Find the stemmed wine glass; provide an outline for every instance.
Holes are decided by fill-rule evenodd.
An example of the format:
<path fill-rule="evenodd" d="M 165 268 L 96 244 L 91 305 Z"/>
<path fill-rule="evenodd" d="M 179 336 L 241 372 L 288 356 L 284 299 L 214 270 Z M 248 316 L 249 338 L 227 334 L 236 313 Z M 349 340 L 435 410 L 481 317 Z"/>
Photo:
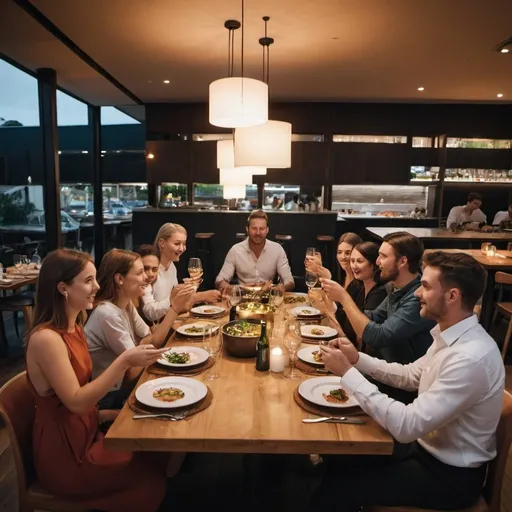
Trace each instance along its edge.
<path fill-rule="evenodd" d="M 270 295 L 272 303 L 279 309 L 279 308 L 283 302 L 284 298 L 284 292 L 283 288 L 281 284 L 280 284 L 273 286 L 270 291 Z"/>
<path fill-rule="evenodd" d="M 13 257 L 13 262 L 16 269 L 18 273 L 21 273 L 22 263 L 22 255 L 20 254 L 14 254 Z"/>
<path fill-rule="evenodd" d="M 190 276 L 193 281 L 193 285 L 196 291 L 202 281 L 200 279 L 203 273 L 202 261 L 198 258 L 189 258 L 188 271 Z"/>
<path fill-rule="evenodd" d="M 204 327 L 203 336 L 203 346 L 204 348 L 214 360 L 214 364 L 210 370 L 204 375 L 204 380 L 214 380 L 219 378 L 220 376 L 216 369 L 216 365 L 218 354 L 220 353 L 222 346 L 222 337 L 220 333 L 215 324 L 209 324 Z"/>
<path fill-rule="evenodd" d="M 289 319 L 286 324 L 284 338 L 284 346 L 288 349 L 290 357 L 290 369 L 288 373 L 284 375 L 286 378 L 293 379 L 301 379 L 302 376 L 295 366 L 296 360 L 296 354 L 297 350 L 301 344 L 301 339 L 300 324 L 295 320 Z"/>
<path fill-rule="evenodd" d="M 241 290 L 239 285 L 234 285 L 230 287 L 228 294 L 228 301 L 231 306 L 231 307 L 235 307 L 240 303 L 242 299 L 242 295 Z"/>

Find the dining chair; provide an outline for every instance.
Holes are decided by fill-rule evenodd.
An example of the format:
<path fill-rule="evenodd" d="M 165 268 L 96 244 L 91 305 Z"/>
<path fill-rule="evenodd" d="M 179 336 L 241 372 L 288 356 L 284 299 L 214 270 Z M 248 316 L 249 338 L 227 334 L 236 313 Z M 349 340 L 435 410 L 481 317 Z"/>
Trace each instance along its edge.
<path fill-rule="evenodd" d="M 35 401 L 27 380 L 26 372 L 22 372 L 7 382 L 0 390 L 0 416 L 5 424 L 14 458 L 17 476 L 19 499 L 19 512 L 33 512 L 37 509 L 52 512 L 84 512 L 90 510 L 75 502 L 70 502 L 56 497 L 42 488 L 37 479 L 33 463 L 32 446 L 32 430 L 35 417 Z"/>
<path fill-rule="evenodd" d="M 498 299 L 495 305 L 495 309 L 491 325 L 493 325 L 499 313 L 509 318 L 509 324 L 505 336 L 502 349 L 502 357 L 505 359 L 512 334 L 512 302 L 508 302 L 502 301 L 503 291 L 503 287 L 507 285 L 512 285 L 512 274 L 501 272 L 497 272 L 495 275 L 495 282 L 499 285 Z"/>
<path fill-rule="evenodd" d="M 502 490 L 505 474 L 505 469 L 510 447 L 512 443 L 512 395 L 505 390 L 503 408 L 497 430 L 497 456 L 489 465 L 487 477 L 482 494 L 477 502 L 471 507 L 459 510 L 454 512 L 501 512 L 501 500 Z M 373 506 L 369 507 L 364 507 L 364 512 L 434 512 L 433 510 L 402 506 L 397 507 L 383 506 Z"/>

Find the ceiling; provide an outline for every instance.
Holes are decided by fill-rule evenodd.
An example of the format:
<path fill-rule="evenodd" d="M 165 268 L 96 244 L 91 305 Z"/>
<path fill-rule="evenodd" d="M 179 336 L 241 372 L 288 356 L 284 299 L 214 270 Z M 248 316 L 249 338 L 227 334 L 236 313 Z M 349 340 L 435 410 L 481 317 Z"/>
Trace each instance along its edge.
<path fill-rule="evenodd" d="M 245 75 L 261 78 L 261 48 L 256 40 L 263 35 L 262 15 L 270 15 L 269 35 L 276 39 L 271 51 L 270 83 L 272 99 L 283 101 L 427 101 L 512 102 L 512 51 L 506 55 L 495 51 L 497 45 L 512 35 L 512 2 L 507 0 L 267 0 L 246 0 Z M 144 102 L 207 101 L 209 82 L 227 75 L 227 33 L 222 24 L 229 18 L 241 19 L 241 0 L 32 0 L 32 4 L 118 81 Z M 60 85 L 93 104 L 110 105 L 127 105 L 135 103 L 86 64 L 10 0 L 0 0 L 0 51 L 28 68 L 55 67 Z M 242 38 L 238 30 L 237 43 Z"/>

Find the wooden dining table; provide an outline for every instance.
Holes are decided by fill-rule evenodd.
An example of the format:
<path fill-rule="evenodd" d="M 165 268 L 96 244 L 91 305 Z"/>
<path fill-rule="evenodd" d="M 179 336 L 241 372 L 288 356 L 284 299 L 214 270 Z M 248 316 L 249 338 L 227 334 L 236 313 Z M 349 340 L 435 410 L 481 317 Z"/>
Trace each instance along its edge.
<path fill-rule="evenodd" d="M 106 435 L 105 444 L 106 448 L 137 451 L 306 454 L 314 453 L 327 454 L 364 454 L 383 455 L 392 454 L 393 440 L 390 434 L 368 416 L 359 416 L 365 421 L 364 425 L 326 423 L 318 424 L 304 424 L 301 419 L 316 417 L 301 408 L 294 400 L 294 390 L 302 381 L 286 379 L 282 373 L 256 372 L 254 358 L 233 358 L 224 350 L 219 356 L 215 368 L 221 376 L 216 380 L 204 382 L 213 391 L 213 401 L 209 407 L 180 421 L 166 421 L 151 419 L 133 420 L 134 411 L 126 404 Z M 201 347 L 203 343 L 178 341 L 174 332 L 167 346 L 190 345 Z M 144 371 L 137 385 L 159 376 Z M 227 316 L 215 321 L 219 326 L 228 321 Z M 203 380 L 204 374 L 192 378 Z"/>
<path fill-rule="evenodd" d="M 512 251 L 500 250 L 496 251 L 496 256 L 490 256 L 484 255 L 480 249 L 470 249 L 466 250 L 458 249 L 438 249 L 444 252 L 449 252 L 464 253 L 469 255 L 476 259 L 487 271 L 487 280 L 482 299 L 482 308 L 480 314 L 480 323 L 488 332 L 491 326 L 494 307 L 495 279 L 496 272 L 501 271 L 512 273 Z"/>

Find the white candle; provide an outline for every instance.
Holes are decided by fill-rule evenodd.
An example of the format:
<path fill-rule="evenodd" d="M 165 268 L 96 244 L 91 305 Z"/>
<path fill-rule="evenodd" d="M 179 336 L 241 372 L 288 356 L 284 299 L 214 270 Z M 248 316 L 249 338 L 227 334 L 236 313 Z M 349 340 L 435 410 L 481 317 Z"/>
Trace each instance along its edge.
<path fill-rule="evenodd" d="M 283 372 L 285 365 L 285 356 L 281 347 L 276 347 L 271 350 L 270 357 L 270 370 L 273 372 Z"/>

